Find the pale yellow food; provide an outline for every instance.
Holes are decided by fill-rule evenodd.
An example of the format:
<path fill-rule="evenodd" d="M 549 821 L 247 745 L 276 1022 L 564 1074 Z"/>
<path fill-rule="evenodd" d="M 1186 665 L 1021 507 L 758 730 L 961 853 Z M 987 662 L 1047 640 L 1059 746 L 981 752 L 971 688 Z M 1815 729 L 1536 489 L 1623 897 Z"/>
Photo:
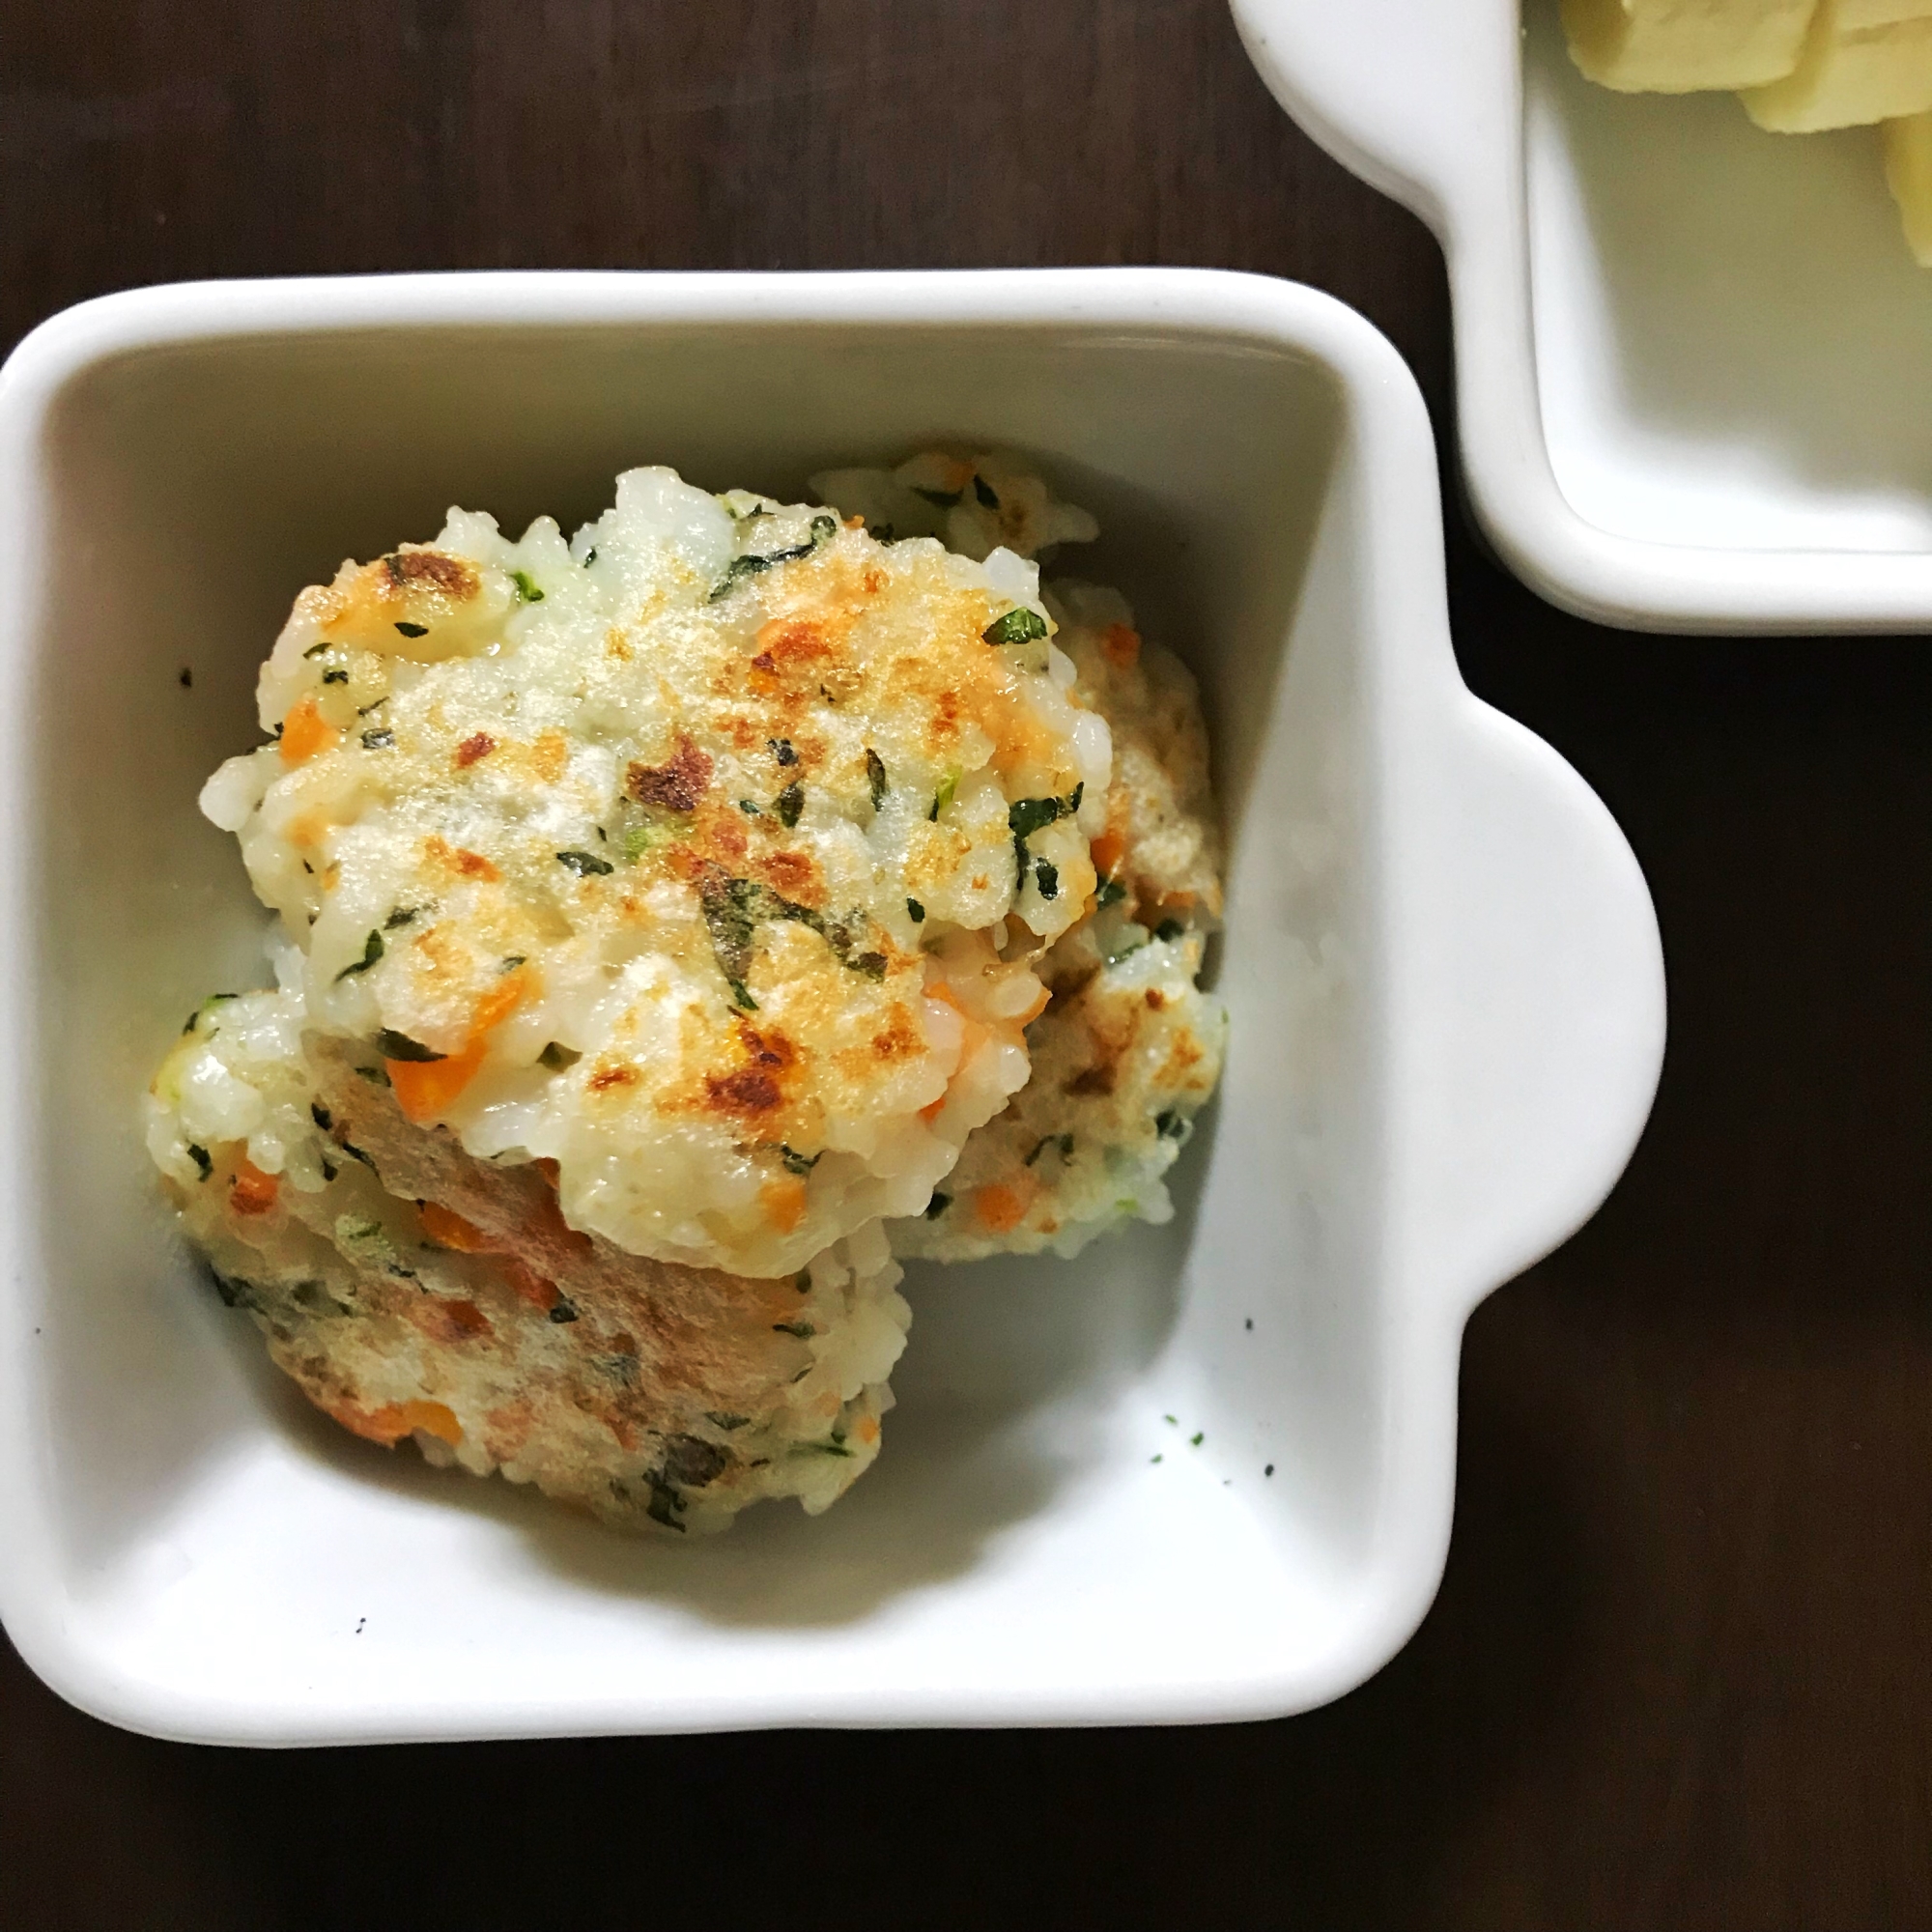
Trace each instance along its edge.
<path fill-rule="evenodd" d="M 1875 123 L 1932 109 L 1932 12 L 1892 0 L 1820 0 L 1797 66 L 1789 74 L 1767 85 L 1744 91 L 1741 97 L 1754 123 L 1770 131 L 1805 133 Z"/>
<path fill-rule="evenodd" d="M 1751 87 L 1781 78 L 1796 67 L 1815 0 L 1564 0 L 1562 15 L 1575 63 L 1589 79 L 1619 91 L 1676 92 Z"/>
<path fill-rule="evenodd" d="M 1908 244 L 1920 265 L 1932 268 L 1932 112 L 1887 122 L 1884 131 L 1887 180 L 1899 209 Z"/>

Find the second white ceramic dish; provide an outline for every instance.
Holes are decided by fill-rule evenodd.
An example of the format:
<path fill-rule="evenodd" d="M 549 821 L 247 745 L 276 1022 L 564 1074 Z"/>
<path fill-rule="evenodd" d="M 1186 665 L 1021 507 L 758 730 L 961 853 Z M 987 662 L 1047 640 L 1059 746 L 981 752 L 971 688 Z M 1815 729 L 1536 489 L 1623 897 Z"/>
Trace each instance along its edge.
<path fill-rule="evenodd" d="M 1504 559 L 1545 596 L 1598 620 L 1639 628 L 1747 631 L 1932 630 L 1932 273 L 1916 268 L 1902 243 L 1871 128 L 1799 139 L 1758 131 L 1730 96 L 1624 97 L 1589 85 L 1569 63 L 1553 0 L 1233 0 L 1236 22 L 1265 80 L 1297 120 L 1341 160 L 1429 220 L 1447 254 L 1455 323 L 1460 440 L 1471 503 Z"/>
<path fill-rule="evenodd" d="M 1434 446 L 1422 401 L 1398 355 L 1359 316 L 1293 285 L 1182 270 L 843 276 L 506 275 L 186 287 L 115 297 L 55 318 L 0 373 L 0 1078 L 14 1100 L 0 1127 L 0 1613 L 24 1658 L 65 1695 L 118 1723 L 184 1738 L 278 1744 L 808 1724 L 1127 1722 L 1274 1716 L 1338 1695 L 1392 1655 L 1429 1604 L 1450 1534 L 1459 1334 L 1477 1299 L 1570 1234 L 1616 1179 L 1647 1114 L 1662 1048 L 1662 954 L 1644 882 L 1608 814 L 1560 757 L 1463 689 L 1448 642 Z M 1120 582 L 1201 673 L 1233 851 L 1222 980 L 1235 1032 L 1224 1094 L 1185 1158 L 1175 1223 L 1096 1244 L 1082 1258 L 918 1272 L 914 1329 L 881 1463 L 824 1520 L 765 1506 L 712 1544 L 630 1543 L 517 1492 L 362 1444 L 310 1412 L 171 1238 L 140 1142 L 136 1096 L 191 1005 L 254 969 L 261 923 L 232 845 L 194 810 L 202 776 L 255 736 L 253 674 L 296 587 L 438 524 L 452 499 L 522 521 L 594 514 L 621 467 L 664 460 L 703 483 L 796 491 L 819 465 L 886 459 L 939 435 L 1031 451 L 1106 530 L 1070 567 Z"/>

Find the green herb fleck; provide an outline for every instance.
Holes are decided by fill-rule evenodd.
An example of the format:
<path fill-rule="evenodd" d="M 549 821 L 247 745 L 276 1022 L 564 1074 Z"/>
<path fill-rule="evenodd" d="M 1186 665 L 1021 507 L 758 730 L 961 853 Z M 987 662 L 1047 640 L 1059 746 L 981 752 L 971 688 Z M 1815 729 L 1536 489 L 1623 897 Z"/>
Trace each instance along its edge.
<path fill-rule="evenodd" d="M 1164 1140 L 1180 1140 L 1186 1135 L 1188 1122 L 1177 1110 L 1169 1109 L 1161 1112 L 1155 1118 L 1157 1136 Z"/>
<path fill-rule="evenodd" d="M 406 638 L 416 639 L 427 635 L 428 626 L 403 621 L 396 621 L 393 628 Z"/>
<path fill-rule="evenodd" d="M 1059 875 L 1056 867 L 1044 858 L 1037 858 L 1035 864 L 1036 880 L 1040 897 L 1044 900 L 1051 901 L 1059 895 Z"/>
<path fill-rule="evenodd" d="M 360 733 L 360 741 L 364 749 L 377 751 L 394 748 L 395 743 L 394 730 L 385 728 L 371 728 Z"/>
<path fill-rule="evenodd" d="M 726 1411 L 706 1411 L 706 1419 L 720 1429 L 727 1432 L 736 1430 L 746 1425 L 750 1420 L 749 1416 Z"/>
<path fill-rule="evenodd" d="M 974 489 L 977 499 L 984 507 L 997 511 L 1000 506 L 1000 499 L 988 484 L 976 473 L 974 477 Z"/>
<path fill-rule="evenodd" d="M 1014 607 L 988 625 L 982 633 L 984 640 L 996 646 L 1018 644 L 1045 638 L 1048 634 L 1046 622 L 1038 613 L 1026 607 Z"/>
<path fill-rule="evenodd" d="M 956 794 L 959 775 L 955 772 L 949 772 L 937 790 L 928 817 L 929 822 L 937 822 L 943 811 L 949 808 Z"/>
<path fill-rule="evenodd" d="M 325 639 L 304 650 L 301 654 L 304 660 L 311 660 L 332 648 L 330 640 Z"/>
<path fill-rule="evenodd" d="M 384 922 L 384 930 L 394 930 L 411 924 L 425 907 L 409 907 L 394 909 Z"/>
<path fill-rule="evenodd" d="M 882 981 L 888 970 L 888 961 L 882 952 L 868 951 L 858 954 L 844 961 L 850 969 L 874 981 Z"/>
<path fill-rule="evenodd" d="M 1169 1424 L 1178 1426 L 1178 1421 L 1176 1416 L 1172 1414 L 1163 1414 L 1163 1420 Z"/>
<path fill-rule="evenodd" d="M 627 830 L 620 840 L 620 851 L 627 862 L 635 863 L 655 841 L 655 834 L 650 826 L 639 825 Z"/>
<path fill-rule="evenodd" d="M 348 965 L 335 976 L 335 983 L 349 977 L 365 972 L 384 956 L 384 947 L 381 931 L 371 930 L 367 937 L 363 953 L 360 959 Z"/>
<path fill-rule="evenodd" d="M 375 1041 L 384 1060 L 409 1063 L 427 1064 L 440 1061 L 448 1057 L 399 1032 L 385 1028 L 379 1031 Z"/>
<path fill-rule="evenodd" d="M 372 1085 L 387 1088 L 392 1084 L 385 1070 L 380 1066 L 358 1066 L 355 1069 L 357 1075 Z M 355 1152 L 344 1142 L 345 1151 Z"/>
<path fill-rule="evenodd" d="M 596 855 L 581 850 L 566 850 L 555 853 L 556 860 L 581 877 L 611 874 L 614 869 L 611 863 Z"/>
<path fill-rule="evenodd" d="M 349 672 L 342 668 L 325 669 L 321 682 L 325 685 L 346 685 L 349 681 Z"/>
<path fill-rule="evenodd" d="M 930 1199 L 923 1217 L 929 1221 L 937 1219 L 952 1204 L 952 1196 L 935 1190 Z"/>
<path fill-rule="evenodd" d="M 1095 896 L 1095 910 L 1102 910 L 1123 900 L 1126 895 L 1126 887 L 1111 877 L 1105 877 L 1099 880 Z"/>
<path fill-rule="evenodd" d="M 885 765 L 879 755 L 873 749 L 867 748 L 865 756 L 868 787 L 872 806 L 875 812 L 882 807 L 888 790 L 888 782 Z"/>
<path fill-rule="evenodd" d="M 539 1064 L 550 1070 L 557 1072 L 565 1071 L 582 1058 L 581 1052 L 571 1049 L 557 1041 L 548 1042 L 539 1057 Z"/>
<path fill-rule="evenodd" d="M 1190 1446 L 1200 1447 L 1205 1438 L 1205 1432 L 1197 1432 L 1189 1438 Z"/>
<path fill-rule="evenodd" d="M 527 572 L 518 569 L 510 573 L 511 579 L 516 587 L 520 601 L 527 603 L 543 602 L 545 594 Z"/>
<path fill-rule="evenodd" d="M 749 815 L 762 815 L 760 809 L 753 800 L 742 798 L 737 801 L 739 810 Z"/>
<path fill-rule="evenodd" d="M 548 1318 L 553 1324 L 563 1324 L 574 1322 L 579 1320 L 579 1312 L 573 1303 L 566 1297 L 559 1295 L 557 1301 L 554 1303 L 548 1312 Z"/>
<path fill-rule="evenodd" d="M 810 1175 L 823 1154 L 804 1155 L 786 1145 L 781 1145 L 780 1151 L 781 1162 L 789 1173 L 801 1177 Z"/>
<path fill-rule="evenodd" d="M 318 1101 L 311 1101 L 310 1106 L 311 1118 L 316 1125 L 327 1133 L 332 1126 L 332 1117 L 327 1109 Z"/>
<path fill-rule="evenodd" d="M 773 1331 L 789 1335 L 802 1340 L 813 1337 L 817 1332 L 813 1324 L 804 1321 L 773 1323 Z"/>
<path fill-rule="evenodd" d="M 782 825 L 789 829 L 796 827 L 802 813 L 804 801 L 801 783 L 795 781 L 781 791 L 774 802 L 773 810 Z"/>
<path fill-rule="evenodd" d="M 1152 1463 L 1159 1464 L 1163 1460 L 1163 1455 L 1157 1454 L 1151 1459 Z"/>
<path fill-rule="evenodd" d="M 205 1181 L 211 1177 L 213 1166 L 212 1159 L 206 1149 L 196 1144 L 187 1144 L 186 1151 L 199 1170 L 201 1180 Z"/>
<path fill-rule="evenodd" d="M 772 750 L 777 763 L 781 767 L 789 767 L 798 764 L 798 753 L 788 739 L 768 740 L 768 746 Z"/>
<path fill-rule="evenodd" d="M 926 916 L 924 906 L 917 898 L 908 897 L 906 904 L 909 919 L 916 924 L 923 923 Z"/>
<path fill-rule="evenodd" d="M 1170 942 L 1181 936 L 1185 929 L 1180 920 L 1170 917 L 1162 920 L 1154 929 L 1153 937 L 1159 941 Z"/>
<path fill-rule="evenodd" d="M 960 500 L 962 493 L 958 491 L 948 491 L 919 488 L 915 487 L 914 493 L 938 508 L 949 508 L 957 504 Z"/>

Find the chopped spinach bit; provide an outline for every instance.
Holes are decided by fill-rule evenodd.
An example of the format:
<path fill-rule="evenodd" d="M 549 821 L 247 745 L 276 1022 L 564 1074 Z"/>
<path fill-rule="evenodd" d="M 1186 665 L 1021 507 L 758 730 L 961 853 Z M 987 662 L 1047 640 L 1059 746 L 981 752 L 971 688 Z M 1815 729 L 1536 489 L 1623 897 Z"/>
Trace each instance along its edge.
<path fill-rule="evenodd" d="M 580 877 L 610 874 L 615 869 L 610 862 L 594 854 L 580 850 L 557 851 L 554 858 Z"/>
<path fill-rule="evenodd" d="M 888 961 L 882 952 L 868 951 L 852 957 L 845 962 L 850 969 L 872 980 L 882 981 L 888 969 Z"/>
<path fill-rule="evenodd" d="M 548 1311 L 548 1318 L 554 1324 L 567 1324 L 579 1320 L 579 1311 L 569 1299 L 559 1294 L 558 1298 Z"/>
<path fill-rule="evenodd" d="M 667 1527 L 684 1534 L 686 1525 L 676 1520 L 676 1512 L 684 1508 L 684 1503 L 674 1491 L 657 1482 L 653 1482 L 650 1500 L 646 1508 L 646 1516 Z"/>
<path fill-rule="evenodd" d="M 791 1454 L 821 1454 L 849 1459 L 855 1453 L 840 1440 L 828 1439 L 821 1441 L 793 1444 Z"/>
<path fill-rule="evenodd" d="M 621 854 L 627 862 L 634 863 L 655 842 L 655 834 L 650 826 L 639 825 L 627 829 L 619 842 Z"/>
<path fill-rule="evenodd" d="M 406 638 L 416 639 L 427 635 L 428 626 L 403 621 L 396 621 L 393 628 Z"/>
<path fill-rule="evenodd" d="M 345 684 L 349 683 L 349 672 L 342 668 L 331 668 L 324 671 L 321 682 L 325 685 Z"/>
<path fill-rule="evenodd" d="M 746 798 L 742 798 L 737 801 L 739 810 L 749 815 L 762 815 L 761 808 L 753 801 Z"/>
<path fill-rule="evenodd" d="M 376 1036 L 376 1043 L 384 1060 L 427 1064 L 440 1061 L 448 1057 L 401 1033 L 384 1027 Z"/>
<path fill-rule="evenodd" d="M 367 937 L 363 953 L 360 959 L 348 965 L 335 976 L 335 981 L 339 982 L 349 977 L 365 972 L 384 956 L 384 946 L 381 931 L 371 929 Z"/>
<path fill-rule="evenodd" d="M 1205 1432 L 1198 1432 L 1189 1438 L 1190 1446 L 1201 1446 L 1205 1438 Z"/>
<path fill-rule="evenodd" d="M 1181 936 L 1185 928 L 1179 920 L 1170 917 L 1162 920 L 1154 929 L 1153 937 L 1158 941 L 1169 942 Z"/>
<path fill-rule="evenodd" d="M 932 1195 L 923 1216 L 929 1221 L 934 1220 L 944 1213 L 952 1204 L 952 1196 L 936 1190 Z"/>
<path fill-rule="evenodd" d="M 1028 798 L 1013 802 L 1009 807 L 1009 829 L 1016 839 L 1022 840 L 1059 820 L 1067 811 L 1065 803 L 1058 797 L 1051 796 L 1040 798 Z"/>
<path fill-rule="evenodd" d="M 548 1042 L 539 1057 L 539 1063 L 549 1070 L 560 1072 L 566 1070 L 582 1057 L 580 1051 L 569 1048 L 556 1040 Z"/>
<path fill-rule="evenodd" d="M 925 918 L 925 910 L 922 902 L 915 898 L 908 897 L 906 903 L 908 918 L 915 923 L 923 923 Z"/>
<path fill-rule="evenodd" d="M 526 954 L 504 955 L 499 964 L 499 972 L 505 974 L 512 972 L 526 962 Z"/>
<path fill-rule="evenodd" d="M 773 1331 L 793 1336 L 801 1340 L 812 1338 L 817 1332 L 813 1324 L 805 1321 L 773 1323 Z"/>
<path fill-rule="evenodd" d="M 360 733 L 360 741 L 364 749 L 377 751 L 394 748 L 395 738 L 393 729 L 382 728 L 371 728 Z"/>
<path fill-rule="evenodd" d="M 1046 1136 L 1037 1143 L 1023 1164 L 1031 1168 L 1047 1147 L 1057 1147 L 1063 1160 L 1070 1159 L 1073 1151 L 1074 1137 L 1069 1131 L 1057 1135 Z"/>
<path fill-rule="evenodd" d="M 327 1107 L 317 1101 L 312 1101 L 310 1105 L 311 1118 L 316 1125 L 326 1133 L 333 1126 L 332 1117 Z"/>
<path fill-rule="evenodd" d="M 960 491 L 946 491 L 914 487 L 914 493 L 938 508 L 951 508 L 959 502 L 962 495 Z"/>
<path fill-rule="evenodd" d="M 973 480 L 974 491 L 978 501 L 984 507 L 997 511 L 1000 507 L 1000 500 L 996 494 L 984 480 L 976 473 Z"/>
<path fill-rule="evenodd" d="M 1059 893 L 1059 875 L 1056 867 L 1044 858 L 1037 858 L 1035 863 L 1036 881 L 1040 897 L 1044 900 L 1050 901 L 1056 898 Z"/>
<path fill-rule="evenodd" d="M 373 1174 L 377 1172 L 373 1159 L 363 1151 L 344 1139 L 337 1142 L 342 1151 L 370 1169 Z M 386 1076 L 379 1076 L 382 1084 L 386 1084 Z M 356 1071 L 362 1072 L 363 1068 Z"/>
<path fill-rule="evenodd" d="M 325 639 L 304 650 L 301 654 L 304 660 L 312 660 L 332 647 L 330 640 Z"/>
<path fill-rule="evenodd" d="M 711 590 L 708 601 L 721 601 L 748 577 L 770 569 L 778 565 L 811 555 L 822 543 L 838 532 L 837 518 L 821 514 L 810 521 L 809 539 L 804 543 L 763 554 L 748 554 L 736 556 L 728 564 L 724 575 Z"/>
<path fill-rule="evenodd" d="M 795 828 L 802 813 L 804 804 L 802 786 L 795 781 L 781 791 L 774 802 L 773 810 L 782 825 L 788 829 Z"/>
<path fill-rule="evenodd" d="M 529 603 L 544 601 L 545 594 L 527 572 L 518 569 L 510 573 L 511 579 L 516 587 L 520 601 Z"/>
<path fill-rule="evenodd" d="M 586 553 L 582 560 L 582 567 L 588 567 L 595 562 L 598 554 L 596 549 L 593 545 Z"/>
<path fill-rule="evenodd" d="M 372 1067 L 358 1066 L 355 1069 L 358 1076 L 371 1085 L 387 1088 L 392 1084 L 385 1070 L 381 1065 Z M 343 1143 L 346 1151 L 347 1144 Z"/>
<path fill-rule="evenodd" d="M 376 709 L 388 702 L 388 697 L 386 694 L 373 700 L 370 704 L 357 708 L 356 715 L 363 718 Z"/>
<path fill-rule="evenodd" d="M 872 806 L 875 812 L 882 807 L 888 790 L 887 773 L 883 761 L 874 750 L 867 748 L 865 754 L 868 787 Z"/>
<path fill-rule="evenodd" d="M 734 1431 L 746 1425 L 751 1420 L 749 1416 L 727 1411 L 705 1411 L 706 1419 L 720 1429 L 727 1432 Z"/>
<path fill-rule="evenodd" d="M 384 922 L 384 930 L 393 930 L 410 925 L 426 907 L 409 907 L 394 909 Z"/>
<path fill-rule="evenodd" d="M 798 763 L 798 753 L 788 739 L 768 740 L 768 746 L 772 750 L 777 763 L 781 767 L 788 767 Z"/>
<path fill-rule="evenodd" d="M 780 1152 L 782 1165 L 792 1175 L 802 1177 L 810 1175 L 823 1154 L 804 1155 L 786 1145 L 781 1145 Z"/>
<path fill-rule="evenodd" d="M 1186 1137 L 1189 1122 L 1175 1109 L 1161 1111 L 1155 1118 L 1157 1136 L 1164 1140 L 1180 1140 Z"/>
<path fill-rule="evenodd" d="M 942 781 L 935 795 L 933 804 L 928 813 L 928 822 L 937 822 L 942 813 L 952 803 L 956 794 L 959 775 L 955 772 L 950 772 Z"/>
<path fill-rule="evenodd" d="M 982 634 L 984 640 L 993 645 L 1011 645 L 1045 638 L 1048 634 L 1046 622 L 1038 613 L 1026 607 L 1016 607 L 1004 613 L 985 628 Z"/>
<path fill-rule="evenodd" d="M 200 1172 L 200 1179 L 205 1182 L 210 1177 L 213 1170 L 212 1158 L 206 1149 L 196 1144 L 187 1144 L 186 1151 Z"/>
<path fill-rule="evenodd" d="M 1098 882 L 1095 897 L 1095 908 L 1099 911 L 1123 900 L 1126 895 L 1126 887 L 1111 877 L 1103 877 Z"/>

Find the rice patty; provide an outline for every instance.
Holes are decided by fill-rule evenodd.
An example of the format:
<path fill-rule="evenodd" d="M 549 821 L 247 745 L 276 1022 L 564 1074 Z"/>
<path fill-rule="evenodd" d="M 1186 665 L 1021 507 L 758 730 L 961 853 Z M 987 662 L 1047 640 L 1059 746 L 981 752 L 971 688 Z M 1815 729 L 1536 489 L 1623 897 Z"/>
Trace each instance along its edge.
<path fill-rule="evenodd" d="M 478 1163 L 448 1132 L 409 1123 L 365 1048 L 309 1034 L 298 992 L 281 991 L 209 1002 L 157 1073 L 148 1103 L 148 1144 L 187 1231 L 213 1265 L 224 1301 L 246 1309 L 268 1337 L 270 1355 L 316 1406 L 356 1435 L 385 1445 L 412 1438 L 432 1462 L 505 1476 L 620 1525 L 688 1531 L 723 1529 L 747 1503 L 791 1494 L 812 1514 L 830 1505 L 872 1461 L 909 1316 L 877 1226 L 836 1245 L 793 1278 L 757 1280 L 644 1260 L 566 1227 L 541 1170 Z"/>
<path fill-rule="evenodd" d="M 1030 563 L 998 548 L 978 563 L 924 538 L 887 544 L 821 510 L 695 490 L 664 469 L 620 476 L 615 506 L 567 546 L 548 518 L 512 544 L 487 516 L 455 511 L 432 546 L 405 548 L 302 593 L 260 677 L 260 716 L 279 741 L 223 765 L 202 795 L 208 816 L 240 836 L 252 883 L 306 956 L 301 990 L 310 1026 L 378 1047 L 404 1115 L 448 1127 L 473 1157 L 554 1160 L 565 1220 L 638 1256 L 769 1278 L 791 1272 L 871 1219 L 920 1210 L 966 1140 L 1028 1077 L 1023 1029 L 1046 999 L 1030 964 L 1077 920 L 1096 882 L 1088 841 L 1102 830 L 1112 756 L 1105 724 L 1076 699 Z"/>
<path fill-rule="evenodd" d="M 1161 1224 L 1174 1213 L 1164 1179 L 1220 1075 L 1228 1025 L 1224 1003 L 1197 986 L 1206 940 L 1222 914 L 1221 862 L 1198 690 L 1174 654 L 1141 639 L 1126 602 L 1111 589 L 1056 583 L 1046 596 L 1059 627 L 1056 640 L 1077 668 L 1076 695 L 1108 720 L 1115 753 L 1104 829 L 1092 847 L 1104 876 L 1091 912 L 1055 945 L 1039 967 L 1052 1002 L 1028 1030 L 1031 1080 L 997 1118 L 974 1132 L 923 1216 L 891 1224 L 893 1250 L 903 1257 L 960 1262 L 1003 1252 L 1076 1253 L 1096 1236 L 1132 1218 Z"/>

